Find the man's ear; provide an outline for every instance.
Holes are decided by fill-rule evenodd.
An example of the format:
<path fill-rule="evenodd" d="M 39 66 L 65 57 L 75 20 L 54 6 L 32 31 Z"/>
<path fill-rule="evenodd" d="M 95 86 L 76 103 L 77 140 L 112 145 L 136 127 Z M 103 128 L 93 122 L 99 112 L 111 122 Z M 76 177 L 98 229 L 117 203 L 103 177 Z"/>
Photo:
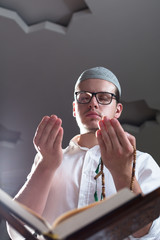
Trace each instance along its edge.
<path fill-rule="evenodd" d="M 118 103 L 116 107 L 115 119 L 116 117 L 118 119 L 121 115 L 123 109 L 123 105 L 120 103 Z"/>
<path fill-rule="evenodd" d="M 76 117 L 75 108 L 75 102 L 74 100 L 72 104 L 73 108 L 73 116 Z"/>

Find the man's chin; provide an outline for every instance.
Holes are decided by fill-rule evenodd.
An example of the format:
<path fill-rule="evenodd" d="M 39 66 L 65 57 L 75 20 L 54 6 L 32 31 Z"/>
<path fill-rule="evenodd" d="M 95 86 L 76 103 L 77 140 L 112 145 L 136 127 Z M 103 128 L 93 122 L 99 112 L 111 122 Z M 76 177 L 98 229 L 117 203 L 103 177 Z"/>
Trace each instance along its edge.
<path fill-rule="evenodd" d="M 85 133 L 90 132 L 94 132 L 94 133 L 99 129 L 98 124 L 99 121 L 93 121 L 87 124 L 88 123 L 81 123 L 80 122 L 79 127 L 81 131 L 81 132 Z"/>
<path fill-rule="evenodd" d="M 86 130 L 88 132 L 97 133 L 95 132 L 99 129 L 97 125 L 96 127 L 87 127 Z"/>

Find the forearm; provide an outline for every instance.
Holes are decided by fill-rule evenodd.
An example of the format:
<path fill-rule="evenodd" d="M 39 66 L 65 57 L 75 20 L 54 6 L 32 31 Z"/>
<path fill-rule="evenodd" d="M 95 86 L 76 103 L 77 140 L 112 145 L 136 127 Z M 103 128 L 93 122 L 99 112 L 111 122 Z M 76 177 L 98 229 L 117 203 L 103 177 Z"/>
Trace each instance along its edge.
<path fill-rule="evenodd" d="M 16 196 L 15 199 L 33 210 L 39 214 L 41 215 L 42 214 L 45 207 L 50 188 L 54 174 L 55 170 L 52 169 L 48 167 L 44 166 L 44 162 L 42 161 L 38 163 L 34 171 L 29 179 L 20 190 Z"/>

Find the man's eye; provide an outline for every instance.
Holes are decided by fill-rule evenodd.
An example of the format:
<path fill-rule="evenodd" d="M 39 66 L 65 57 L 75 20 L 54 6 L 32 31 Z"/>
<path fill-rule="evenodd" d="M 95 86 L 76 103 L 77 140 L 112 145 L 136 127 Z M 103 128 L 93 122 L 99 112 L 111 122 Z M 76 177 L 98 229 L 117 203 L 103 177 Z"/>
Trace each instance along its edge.
<path fill-rule="evenodd" d="M 99 100 L 103 100 L 102 101 L 104 100 L 105 101 L 109 99 L 109 97 L 110 96 L 106 95 L 101 94 L 103 95 L 98 96 Z"/>
<path fill-rule="evenodd" d="M 98 98 L 99 102 L 103 103 L 107 104 L 106 103 L 110 102 L 111 98 L 112 97 L 108 94 L 101 94 L 97 96 L 99 97 Z"/>
<path fill-rule="evenodd" d="M 83 101 L 91 99 L 90 98 L 90 96 L 88 95 L 84 95 L 79 98 Z"/>

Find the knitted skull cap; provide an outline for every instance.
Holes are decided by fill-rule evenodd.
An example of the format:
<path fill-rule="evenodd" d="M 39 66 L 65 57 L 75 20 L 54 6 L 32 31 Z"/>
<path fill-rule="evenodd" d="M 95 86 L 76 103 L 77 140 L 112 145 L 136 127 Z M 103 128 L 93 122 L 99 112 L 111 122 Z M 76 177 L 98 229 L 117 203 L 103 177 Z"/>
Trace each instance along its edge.
<path fill-rule="evenodd" d="M 121 95 L 121 87 L 117 78 L 111 71 L 106 68 L 102 67 L 93 67 L 95 68 L 91 68 L 84 71 L 79 77 L 75 85 L 75 90 L 79 84 L 83 81 L 89 79 L 99 79 L 106 80 L 114 84 L 117 88 L 119 92 L 120 97 Z"/>

